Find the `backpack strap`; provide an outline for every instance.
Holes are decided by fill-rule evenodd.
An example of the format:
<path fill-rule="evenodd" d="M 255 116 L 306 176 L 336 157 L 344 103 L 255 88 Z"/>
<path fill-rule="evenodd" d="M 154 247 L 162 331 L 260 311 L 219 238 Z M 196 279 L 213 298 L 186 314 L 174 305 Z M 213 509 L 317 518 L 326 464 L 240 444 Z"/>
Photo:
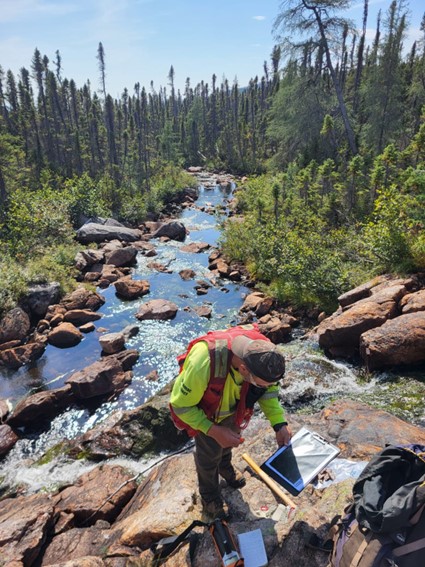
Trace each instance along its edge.
<path fill-rule="evenodd" d="M 393 555 L 397 557 L 401 556 L 406 555 L 419 550 L 425 548 L 425 537 L 409 543 L 402 546 L 396 547 L 393 551 Z"/>
<path fill-rule="evenodd" d="M 359 546 L 355 554 L 354 555 L 349 567 L 357 567 L 359 563 L 362 558 L 365 551 L 372 537 L 372 532 L 368 532 L 365 536 L 364 539 Z"/>

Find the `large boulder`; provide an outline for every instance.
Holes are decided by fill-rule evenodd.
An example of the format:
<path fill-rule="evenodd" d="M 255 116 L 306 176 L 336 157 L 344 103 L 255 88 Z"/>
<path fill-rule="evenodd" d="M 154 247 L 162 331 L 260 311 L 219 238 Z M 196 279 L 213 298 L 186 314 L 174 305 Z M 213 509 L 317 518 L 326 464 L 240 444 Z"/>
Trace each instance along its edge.
<path fill-rule="evenodd" d="M 98 320 L 103 316 L 100 314 L 87 309 L 71 309 L 66 312 L 63 317 L 63 321 L 70 323 L 76 326 L 84 325 L 86 323 Z"/>
<path fill-rule="evenodd" d="M 84 399 L 100 396 L 113 392 L 120 388 L 131 379 L 130 373 L 124 372 L 121 364 L 116 358 L 108 357 L 90 365 L 83 369 L 72 374 L 65 382 L 71 385 L 72 391 L 77 398 Z"/>
<path fill-rule="evenodd" d="M 7 312 L 0 322 L 0 344 L 15 340 L 22 340 L 28 335 L 30 328 L 30 320 L 28 314 L 20 308 L 18 307 Z"/>
<path fill-rule="evenodd" d="M 270 312 L 270 311 L 274 305 L 275 301 L 272 297 L 267 296 L 261 292 L 253 292 L 246 297 L 240 311 L 244 313 L 252 311 L 259 317 L 261 317 Z"/>
<path fill-rule="evenodd" d="M 400 306 L 403 314 L 405 314 L 420 311 L 425 311 L 425 289 L 409 294 L 405 295 L 400 302 Z"/>
<path fill-rule="evenodd" d="M 136 318 L 140 320 L 163 320 L 172 319 L 176 316 L 178 309 L 177 305 L 170 301 L 165 300 L 161 299 L 155 299 L 157 300 L 152 300 L 145 303 L 140 306 L 139 310 L 136 314 Z"/>
<path fill-rule="evenodd" d="M 48 342 L 54 346 L 61 348 L 67 348 L 75 346 L 80 343 L 84 335 L 71 323 L 67 322 L 63 322 L 53 329 L 48 335 Z"/>
<path fill-rule="evenodd" d="M 39 340 L 19 346 L 4 350 L 0 350 L 0 366 L 2 365 L 8 368 L 17 369 L 25 365 L 33 362 L 42 356 L 46 348 L 46 339 L 40 337 Z"/>
<path fill-rule="evenodd" d="M 407 365 L 425 362 L 425 311 L 419 311 L 417 312 L 407 313 L 386 322 L 381 326 L 363 333 L 360 338 L 360 354 L 366 365 L 369 370 L 396 365 Z"/>
<path fill-rule="evenodd" d="M 74 260 L 76 268 L 81 271 L 85 271 L 95 264 L 103 263 L 104 259 L 105 251 L 102 249 L 87 249 L 77 253 Z"/>
<path fill-rule="evenodd" d="M 111 264 L 117 267 L 128 266 L 133 265 L 136 261 L 138 250 L 135 246 L 127 246 L 122 248 L 121 248 L 105 253 L 105 264 Z"/>
<path fill-rule="evenodd" d="M 170 239 L 180 241 L 184 241 L 186 237 L 186 230 L 184 224 L 179 221 L 171 221 L 164 223 L 152 233 L 152 238 L 166 237 Z"/>
<path fill-rule="evenodd" d="M 22 304 L 26 311 L 30 313 L 34 318 L 39 319 L 44 317 L 49 306 L 58 302 L 61 294 L 60 284 L 56 282 L 50 282 L 52 283 L 35 285 L 30 286 Z"/>
<path fill-rule="evenodd" d="M 8 424 L 18 427 L 39 423 L 49 419 L 58 414 L 75 401 L 75 397 L 73 393 L 70 385 L 65 385 L 64 387 L 56 389 L 38 392 L 29 396 L 18 402 L 8 420 Z"/>
<path fill-rule="evenodd" d="M 88 309 L 94 311 L 98 310 L 105 302 L 105 298 L 96 292 L 87 289 L 83 287 L 80 287 L 72 292 L 64 296 L 59 305 L 68 311 L 75 309 Z"/>
<path fill-rule="evenodd" d="M 126 242 L 133 242 L 139 240 L 142 236 L 143 233 L 137 229 L 133 229 L 122 226 L 105 225 L 96 223 L 87 223 L 77 230 L 76 237 L 79 242 L 86 244 L 94 242 L 97 243 L 117 239 Z"/>
<path fill-rule="evenodd" d="M 116 290 L 116 294 L 124 299 L 132 300 L 147 294 L 150 290 L 150 283 L 146 280 L 134 280 L 129 277 L 125 277 L 118 280 L 114 284 Z"/>

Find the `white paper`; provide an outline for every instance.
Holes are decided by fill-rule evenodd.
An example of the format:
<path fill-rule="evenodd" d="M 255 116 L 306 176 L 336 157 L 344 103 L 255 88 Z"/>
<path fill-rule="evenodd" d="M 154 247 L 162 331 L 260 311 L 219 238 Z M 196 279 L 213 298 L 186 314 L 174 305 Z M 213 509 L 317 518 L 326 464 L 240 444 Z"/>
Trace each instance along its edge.
<path fill-rule="evenodd" d="M 262 534 L 260 528 L 252 531 L 243 533 L 237 535 L 240 549 L 240 553 L 244 560 L 245 567 L 266 567 L 268 563 L 267 557 Z"/>

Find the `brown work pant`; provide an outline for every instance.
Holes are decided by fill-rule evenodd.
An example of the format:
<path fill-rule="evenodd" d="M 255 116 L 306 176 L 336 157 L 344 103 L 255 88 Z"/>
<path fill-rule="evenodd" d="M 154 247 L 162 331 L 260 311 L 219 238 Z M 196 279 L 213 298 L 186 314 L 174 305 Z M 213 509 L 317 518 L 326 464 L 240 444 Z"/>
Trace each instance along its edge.
<path fill-rule="evenodd" d="M 202 498 L 205 502 L 209 502 L 220 499 L 219 474 L 226 480 L 231 480 L 235 478 L 235 471 L 231 463 L 232 452 L 232 448 L 223 448 L 213 439 L 200 432 L 195 438 L 195 464 L 198 477 L 199 491 Z M 230 428 L 239 433 L 241 429 L 234 424 L 234 416 L 230 416 L 218 424 L 220 426 L 225 426 Z"/>

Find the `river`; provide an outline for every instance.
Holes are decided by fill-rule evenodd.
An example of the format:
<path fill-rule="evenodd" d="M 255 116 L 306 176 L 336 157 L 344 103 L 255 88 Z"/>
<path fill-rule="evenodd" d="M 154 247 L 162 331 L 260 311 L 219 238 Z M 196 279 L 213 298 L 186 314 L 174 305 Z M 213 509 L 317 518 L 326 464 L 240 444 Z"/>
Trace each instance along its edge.
<path fill-rule="evenodd" d="M 141 355 L 134 369 L 132 382 L 118 398 L 93 409 L 71 408 L 53 420 L 48 429 L 24 435 L 6 457 L 0 461 L 0 476 L 29 484 L 36 490 L 49 478 L 49 484 L 73 477 L 86 465 L 78 463 L 49 464 L 48 470 L 38 467 L 36 471 L 30 464 L 52 445 L 64 438 L 72 438 L 93 427 L 115 410 L 129 410 L 141 404 L 171 380 L 177 373 L 176 356 L 183 352 L 191 339 L 212 329 L 224 328 L 238 322 L 238 311 L 250 290 L 243 285 L 227 280 L 220 280 L 209 288 L 207 295 L 197 295 L 195 287 L 197 280 L 210 280 L 211 274 L 208 268 L 208 251 L 198 254 L 181 251 L 183 243 L 172 241 L 165 243 L 154 241 L 158 255 L 153 259 L 140 255 L 132 278 L 149 280 L 150 293 L 136 301 L 124 301 L 116 297 L 114 286 L 98 291 L 107 299 L 99 311 L 104 317 L 95 322 L 97 330 L 86 335 L 78 346 L 65 350 L 49 345 L 41 358 L 30 367 L 23 367 L 16 371 L 4 371 L 0 378 L 0 398 L 8 399 L 13 403 L 24 395 L 45 389 L 61 387 L 72 373 L 100 359 L 99 332 L 119 332 L 129 325 L 139 325 L 139 333 L 126 342 L 126 347 L 136 349 Z M 319 409 L 334 399 L 342 396 L 351 397 L 390 411 L 402 418 L 425 427 L 425 387 L 423 370 L 367 373 L 361 368 L 344 362 L 328 360 L 313 342 L 301 339 L 304 330 L 297 330 L 293 340 L 282 346 L 287 358 L 287 373 L 282 395 L 286 407 L 291 411 L 310 411 Z M 220 216 L 217 212 L 231 195 L 218 185 L 211 188 L 200 186 L 196 207 L 184 209 L 179 217 L 189 231 L 184 245 L 194 242 L 205 242 L 216 247 L 220 235 L 219 224 Z M 160 298 L 170 299 L 180 307 L 175 319 L 166 321 L 139 321 L 134 317 L 139 305 L 148 300 Z M 206 303 L 212 310 L 211 320 L 198 316 L 193 309 Z M 189 267 L 197 273 L 193 280 L 183 281 L 178 272 Z M 152 260 L 167 266 L 171 273 L 159 272 L 147 266 Z M 153 370 L 158 372 L 158 381 L 145 379 Z M 140 464 L 132 463 L 132 467 L 137 471 Z"/>

